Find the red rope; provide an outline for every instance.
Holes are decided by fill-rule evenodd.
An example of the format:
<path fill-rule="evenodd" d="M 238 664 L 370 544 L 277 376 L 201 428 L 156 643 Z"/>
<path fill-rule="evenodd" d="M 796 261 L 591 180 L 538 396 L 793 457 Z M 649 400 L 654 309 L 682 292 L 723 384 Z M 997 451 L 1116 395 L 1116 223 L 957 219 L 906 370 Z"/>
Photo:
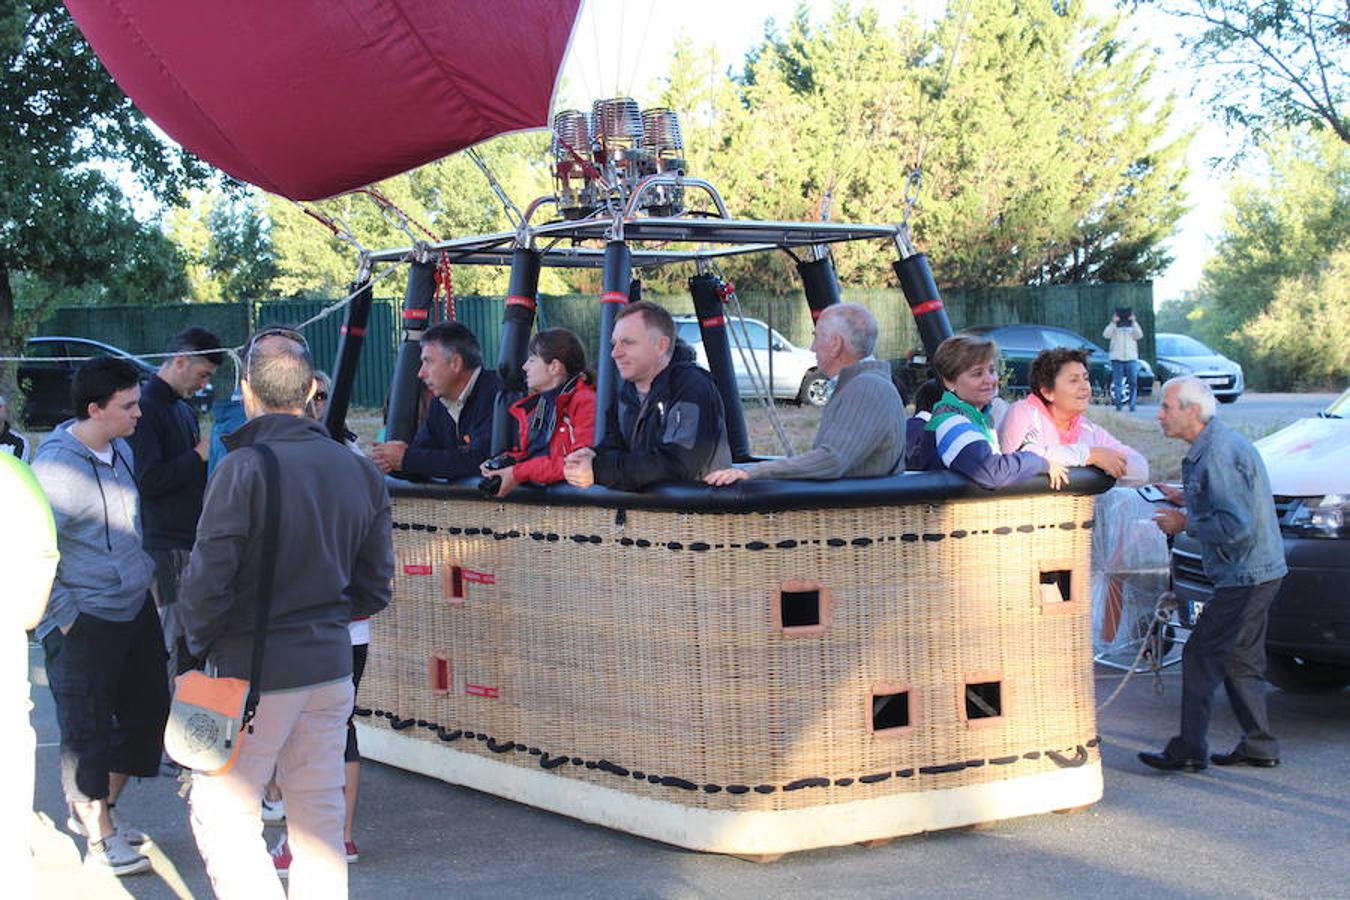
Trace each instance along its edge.
<path fill-rule="evenodd" d="M 356 193 L 363 193 L 372 198 L 376 203 L 393 211 L 405 221 L 414 226 L 434 241 L 439 240 L 439 236 L 410 216 L 375 187 L 358 188 Z"/>
<path fill-rule="evenodd" d="M 442 321 L 456 321 L 455 299 L 453 288 L 452 270 L 448 253 L 440 252 L 434 277 L 437 288 L 436 295 L 441 307 L 441 313 Z"/>

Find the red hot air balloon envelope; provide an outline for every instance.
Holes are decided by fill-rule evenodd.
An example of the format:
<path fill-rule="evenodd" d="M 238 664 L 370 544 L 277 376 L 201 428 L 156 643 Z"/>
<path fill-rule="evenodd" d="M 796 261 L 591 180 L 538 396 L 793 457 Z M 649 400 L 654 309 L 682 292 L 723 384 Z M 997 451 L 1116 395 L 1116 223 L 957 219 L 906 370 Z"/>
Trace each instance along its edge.
<path fill-rule="evenodd" d="M 228 0 L 66 0 L 67 7 L 106 68 L 139 109 L 186 149 L 237 178 L 294 200 L 311 200 L 335 195 L 409 170 L 499 134 L 547 125 L 553 93 L 581 0 Z"/>

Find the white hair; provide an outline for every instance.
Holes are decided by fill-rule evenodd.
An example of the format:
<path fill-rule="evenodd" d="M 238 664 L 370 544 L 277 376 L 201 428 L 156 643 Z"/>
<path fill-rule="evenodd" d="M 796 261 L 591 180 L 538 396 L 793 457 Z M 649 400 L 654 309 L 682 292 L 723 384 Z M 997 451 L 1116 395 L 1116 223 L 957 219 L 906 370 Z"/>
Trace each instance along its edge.
<path fill-rule="evenodd" d="M 1200 421 L 1207 424 L 1214 416 L 1217 408 L 1217 402 L 1210 386 L 1195 376 L 1179 376 L 1168 380 L 1163 386 L 1164 397 L 1169 389 L 1176 385 L 1176 402 L 1181 407 L 1194 406 L 1198 408 Z"/>
<path fill-rule="evenodd" d="M 873 355 L 878 337 L 878 325 L 874 316 L 866 307 L 852 303 L 840 303 L 826 308 L 818 325 L 826 325 L 833 334 L 841 336 L 851 351 L 861 359 Z"/>

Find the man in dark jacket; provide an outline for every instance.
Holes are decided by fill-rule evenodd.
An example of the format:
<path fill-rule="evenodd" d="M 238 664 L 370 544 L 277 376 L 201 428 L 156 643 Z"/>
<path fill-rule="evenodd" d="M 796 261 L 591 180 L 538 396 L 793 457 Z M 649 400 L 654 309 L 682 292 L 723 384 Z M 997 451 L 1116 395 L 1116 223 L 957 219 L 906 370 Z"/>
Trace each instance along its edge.
<path fill-rule="evenodd" d="M 262 693 L 252 725 L 232 770 L 221 776 L 193 775 L 190 821 L 216 895 L 224 897 L 268 897 L 278 895 L 275 868 L 261 837 L 260 798 L 274 768 L 287 804 L 293 896 L 345 897 L 347 885 L 343 832 L 344 734 L 354 698 L 349 620 L 377 612 L 389 603 L 394 565 L 389 495 L 375 466 L 330 437 L 323 425 L 303 412 L 315 389 L 312 361 L 297 336 L 264 333 L 254 340 L 246 358 L 242 392 L 248 423 L 227 438 L 230 449 L 211 478 L 192 556 L 183 576 L 179 602 L 188 648 L 222 675 L 248 679 L 257 624 L 253 618 L 266 534 L 271 530 L 277 560 L 259 686 Z M 279 460 L 279 521 L 266 522 L 266 485 L 259 444 L 266 444 Z"/>
<path fill-rule="evenodd" d="M 224 358 L 218 337 L 203 328 L 191 327 L 175 336 L 166 349 L 173 354 L 143 386 L 140 402 L 141 417 L 129 442 L 133 450 L 140 498 L 144 548 L 155 564 L 155 578 L 151 589 L 164 631 L 170 681 L 187 668 L 179 651 L 182 636 L 176 605 L 180 577 L 193 544 L 206 484 L 208 440 L 201 436 L 197 414 L 186 399 L 205 386 Z"/>
<path fill-rule="evenodd" d="M 407 475 L 453 479 L 478 475 L 479 465 L 489 457 L 491 449 L 493 409 L 499 384 L 496 374 L 484 368 L 480 345 L 471 331 L 459 322 L 447 322 L 431 327 L 422 337 L 421 366 L 418 375 L 436 397 L 411 445 L 399 440 L 374 444 L 370 456 L 383 473 L 400 472 Z"/>
<path fill-rule="evenodd" d="M 641 301 L 625 306 L 616 319 L 612 337 L 612 356 L 625 383 L 620 387 L 616 406 L 608 409 L 605 437 L 599 447 L 578 449 L 566 458 L 564 469 L 568 482 L 581 488 L 595 483 L 621 490 L 636 491 L 661 481 L 698 481 L 710 472 L 731 465 L 722 401 L 710 374 L 696 364 L 692 349 L 676 339 L 676 328 L 668 311 L 653 303 Z"/>

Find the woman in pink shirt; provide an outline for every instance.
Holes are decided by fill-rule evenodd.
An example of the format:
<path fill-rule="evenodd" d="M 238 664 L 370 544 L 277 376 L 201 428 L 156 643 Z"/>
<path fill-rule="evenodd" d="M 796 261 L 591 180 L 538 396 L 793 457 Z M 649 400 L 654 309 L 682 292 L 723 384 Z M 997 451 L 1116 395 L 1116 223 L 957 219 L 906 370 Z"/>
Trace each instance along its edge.
<path fill-rule="evenodd" d="M 1061 347 L 1040 352 L 1032 363 L 1029 374 L 1030 394 L 1012 406 L 999 428 L 999 445 L 1009 450 L 1027 450 L 1043 456 L 1052 462 L 1067 466 L 1094 466 L 1118 479 L 1119 485 L 1139 486 L 1148 480 L 1148 463 L 1142 454 L 1120 442 L 1102 427 L 1091 422 L 1083 415 L 1091 403 L 1092 391 L 1087 368 L 1088 352 Z"/>

